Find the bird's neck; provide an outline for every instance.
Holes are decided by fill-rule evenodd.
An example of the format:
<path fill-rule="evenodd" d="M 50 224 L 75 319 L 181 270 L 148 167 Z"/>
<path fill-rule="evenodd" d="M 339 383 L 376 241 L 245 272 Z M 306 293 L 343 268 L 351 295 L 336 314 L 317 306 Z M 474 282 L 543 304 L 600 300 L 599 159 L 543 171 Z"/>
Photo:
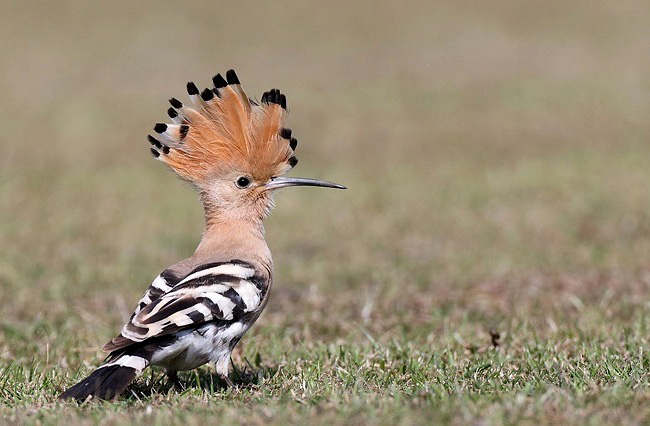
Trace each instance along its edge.
<path fill-rule="evenodd" d="M 233 259 L 256 262 L 270 272 L 272 268 L 271 254 L 264 237 L 265 232 L 262 218 L 229 218 L 212 214 L 206 210 L 206 223 L 202 237 L 193 257 L 198 260 L 213 261 L 225 261 Z"/>

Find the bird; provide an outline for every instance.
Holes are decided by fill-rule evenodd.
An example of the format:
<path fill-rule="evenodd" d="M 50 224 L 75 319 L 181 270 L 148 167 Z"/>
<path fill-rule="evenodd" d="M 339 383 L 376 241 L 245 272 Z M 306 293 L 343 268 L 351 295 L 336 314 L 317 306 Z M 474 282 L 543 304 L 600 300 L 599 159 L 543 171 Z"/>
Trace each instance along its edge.
<path fill-rule="evenodd" d="M 273 283 L 273 260 L 265 238 L 264 222 L 274 205 L 273 196 L 277 189 L 295 186 L 307 186 L 346 189 L 343 185 L 314 179 L 283 176 L 299 162 L 294 154 L 298 141 L 285 125 L 287 114 L 287 97 L 276 88 L 265 92 L 258 101 L 247 96 L 234 69 L 212 77 L 213 87 L 200 91 L 194 82 L 187 82 L 187 91 L 193 106 L 185 105 L 175 97 L 169 100 L 171 107 L 167 110 L 171 123 L 157 123 L 148 138 L 151 154 L 197 190 L 205 215 L 204 230 L 195 252 L 189 257 L 163 270 L 153 281 L 137 304 L 129 320 L 118 335 L 101 348 L 108 354 L 103 363 L 87 377 L 63 392 L 59 398 L 81 401 L 92 399 L 116 399 L 149 366 L 163 367 L 172 383 L 178 384 L 177 372 L 191 370 L 207 363 L 213 363 L 217 374 L 228 386 L 234 386 L 228 375 L 231 353 L 244 334 L 256 321 L 267 304 Z"/>

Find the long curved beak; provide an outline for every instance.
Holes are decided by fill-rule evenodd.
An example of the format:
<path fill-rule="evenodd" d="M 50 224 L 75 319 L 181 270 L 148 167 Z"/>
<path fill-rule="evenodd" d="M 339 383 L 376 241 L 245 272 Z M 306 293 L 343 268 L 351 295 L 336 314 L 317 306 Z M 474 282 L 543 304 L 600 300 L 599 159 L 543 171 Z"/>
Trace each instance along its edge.
<path fill-rule="evenodd" d="M 268 190 L 273 190 L 285 187 L 294 186 L 312 186 L 332 188 L 339 189 L 348 189 L 344 186 L 339 184 L 329 182 L 306 178 L 282 177 L 274 178 L 268 183 L 264 186 Z"/>

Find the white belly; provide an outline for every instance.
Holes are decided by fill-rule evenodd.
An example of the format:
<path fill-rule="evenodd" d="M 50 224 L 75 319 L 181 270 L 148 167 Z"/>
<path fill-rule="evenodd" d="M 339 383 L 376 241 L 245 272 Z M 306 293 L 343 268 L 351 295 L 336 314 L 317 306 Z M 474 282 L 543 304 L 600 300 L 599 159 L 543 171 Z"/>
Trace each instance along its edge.
<path fill-rule="evenodd" d="M 175 371 L 191 370 L 209 362 L 221 364 L 228 361 L 231 351 L 231 342 L 235 339 L 239 339 L 249 327 L 241 323 L 237 322 L 231 324 L 226 327 L 213 324 L 206 324 L 198 329 L 182 331 L 176 334 L 177 339 L 171 344 L 159 350 L 153 355 L 151 363 Z"/>

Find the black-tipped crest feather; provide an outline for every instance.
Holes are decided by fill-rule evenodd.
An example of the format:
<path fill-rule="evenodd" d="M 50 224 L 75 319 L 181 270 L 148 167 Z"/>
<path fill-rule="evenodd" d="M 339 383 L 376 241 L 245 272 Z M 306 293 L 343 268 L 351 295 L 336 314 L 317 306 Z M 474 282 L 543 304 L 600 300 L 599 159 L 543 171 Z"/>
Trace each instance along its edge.
<path fill-rule="evenodd" d="M 187 91 L 190 96 L 199 94 L 199 90 L 195 83 L 190 81 L 190 82 L 187 83 Z"/>
<path fill-rule="evenodd" d="M 214 98 L 214 94 L 212 90 L 206 88 L 205 90 L 201 92 L 201 97 L 204 101 L 208 101 Z"/>
<path fill-rule="evenodd" d="M 227 81 L 225 80 L 221 74 L 217 74 L 212 79 L 215 86 L 218 89 L 225 87 L 228 85 Z"/>
<path fill-rule="evenodd" d="M 240 81 L 236 73 L 233 69 L 231 69 L 226 72 L 226 79 L 229 85 L 230 84 L 240 84 Z"/>
<path fill-rule="evenodd" d="M 177 99 L 172 97 L 173 98 L 169 99 L 170 104 L 175 108 L 179 109 L 183 107 L 183 106 L 182 102 Z"/>

